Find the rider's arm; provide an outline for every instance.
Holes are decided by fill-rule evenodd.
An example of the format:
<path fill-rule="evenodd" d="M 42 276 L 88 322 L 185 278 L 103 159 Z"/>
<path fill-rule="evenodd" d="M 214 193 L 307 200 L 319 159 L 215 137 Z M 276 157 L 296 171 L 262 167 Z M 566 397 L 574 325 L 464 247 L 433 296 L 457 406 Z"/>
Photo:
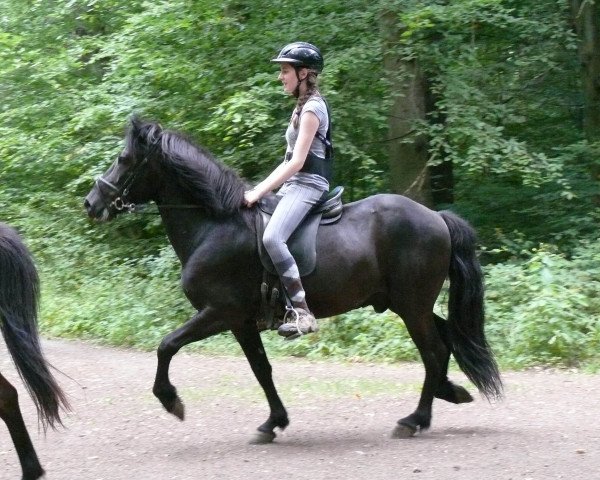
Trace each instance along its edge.
<path fill-rule="evenodd" d="M 307 111 L 301 116 L 300 121 L 298 137 L 293 151 L 292 158 L 287 162 L 280 164 L 270 175 L 251 190 L 245 193 L 246 204 L 251 205 L 269 192 L 277 188 L 299 171 L 301 170 L 306 160 L 311 145 L 319 126 L 319 119 L 313 112 Z"/>

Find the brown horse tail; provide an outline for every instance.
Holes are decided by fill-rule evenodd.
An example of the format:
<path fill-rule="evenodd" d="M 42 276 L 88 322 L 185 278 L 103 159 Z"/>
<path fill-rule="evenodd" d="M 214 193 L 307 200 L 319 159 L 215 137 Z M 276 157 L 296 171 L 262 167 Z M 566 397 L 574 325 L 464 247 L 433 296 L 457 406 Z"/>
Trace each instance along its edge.
<path fill-rule="evenodd" d="M 487 399 L 501 398 L 503 387 L 498 368 L 486 339 L 484 331 L 484 282 L 481 267 L 476 255 L 476 234 L 473 228 L 464 220 L 450 211 L 442 211 L 440 214 L 448 227 L 451 239 L 451 258 L 449 272 L 450 283 L 448 312 L 448 321 L 452 351 L 459 366 L 469 379 Z"/>
<path fill-rule="evenodd" d="M 34 402 L 44 429 L 48 426 L 54 427 L 61 422 L 59 409 L 70 410 L 65 396 L 49 370 L 49 365 L 43 356 L 40 344 L 37 327 L 37 319 L 39 295 L 39 279 L 32 257 L 19 236 L 13 229 L 0 223 L 0 328 L 17 370 Z"/>

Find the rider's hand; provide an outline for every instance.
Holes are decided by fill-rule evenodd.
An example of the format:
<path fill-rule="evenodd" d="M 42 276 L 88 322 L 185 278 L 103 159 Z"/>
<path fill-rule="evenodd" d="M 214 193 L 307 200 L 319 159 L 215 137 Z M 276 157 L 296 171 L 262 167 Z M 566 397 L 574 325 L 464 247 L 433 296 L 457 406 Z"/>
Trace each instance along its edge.
<path fill-rule="evenodd" d="M 253 189 L 254 190 L 248 190 L 244 192 L 244 198 L 246 206 L 250 207 L 255 203 L 261 198 L 261 196 L 257 191 Z"/>

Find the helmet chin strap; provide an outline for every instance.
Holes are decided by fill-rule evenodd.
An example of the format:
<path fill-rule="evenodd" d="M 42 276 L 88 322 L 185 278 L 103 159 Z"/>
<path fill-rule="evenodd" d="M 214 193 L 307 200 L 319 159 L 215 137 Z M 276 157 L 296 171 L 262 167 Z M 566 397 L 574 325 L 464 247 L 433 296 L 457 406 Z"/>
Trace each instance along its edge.
<path fill-rule="evenodd" d="M 297 85 L 294 90 L 293 95 L 294 97 L 299 98 L 300 94 L 300 86 L 303 81 L 307 79 L 308 75 L 303 79 L 300 79 L 299 73 L 299 69 L 297 68 L 295 68 L 296 76 L 298 81 Z"/>

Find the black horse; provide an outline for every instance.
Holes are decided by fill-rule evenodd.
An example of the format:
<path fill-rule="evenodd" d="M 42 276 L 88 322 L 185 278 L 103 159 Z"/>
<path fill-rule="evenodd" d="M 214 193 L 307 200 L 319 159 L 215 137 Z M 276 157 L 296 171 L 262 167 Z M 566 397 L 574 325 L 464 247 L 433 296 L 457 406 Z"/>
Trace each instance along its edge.
<path fill-rule="evenodd" d="M 48 426 L 53 427 L 61 423 L 59 409 L 69 409 L 66 398 L 50 372 L 48 364 L 42 354 L 37 328 L 37 314 L 39 294 L 39 283 L 37 271 L 29 252 L 16 232 L 6 225 L 0 223 L 0 325 L 5 341 L 19 373 L 34 401 L 44 429 Z M 0 373 L 0 417 L 6 424 L 16 449 L 22 469 L 23 480 L 34 480 L 40 478 L 44 473 L 28 433 L 19 407 L 17 391 Z"/>
<path fill-rule="evenodd" d="M 419 351 L 425 367 L 425 379 L 417 410 L 399 421 L 393 432 L 393 437 L 406 437 L 430 426 L 434 396 L 455 403 L 471 402 L 472 398 L 464 388 L 453 384 L 447 377 L 449 357 L 453 353 L 460 367 L 483 395 L 489 398 L 500 397 L 502 386 L 498 370 L 485 338 L 482 273 L 476 256 L 474 231 L 466 222 L 450 212 L 437 213 L 403 196 L 387 194 L 374 196 L 345 205 L 340 222 L 319 228 L 317 240 L 318 261 L 315 271 L 303 278 L 309 304 L 317 317 L 328 317 L 371 304 L 378 313 L 390 309 L 402 318 Z M 182 265 L 182 287 L 197 312 L 189 321 L 164 338 L 158 349 L 158 364 L 153 391 L 167 411 L 183 420 L 184 407 L 169 379 L 169 365 L 173 356 L 185 345 L 228 330 L 235 335 L 264 391 L 270 407 L 270 416 L 259 428 L 255 442 L 272 442 L 276 427 L 283 429 L 289 424 L 288 416 L 272 380 L 272 370 L 263 347 L 257 322 L 261 316 L 261 286 L 263 268 L 258 255 L 255 225 L 256 208 L 243 207 L 243 194 L 247 186 L 238 175 L 178 133 L 162 129 L 161 125 L 132 119 L 124 149 L 112 166 L 97 180 L 84 203 L 90 218 L 107 221 L 136 204 L 154 201 L 158 207 L 170 241 Z M 434 303 L 448 275 L 450 279 L 448 320 L 444 320 L 433 313 Z"/>

